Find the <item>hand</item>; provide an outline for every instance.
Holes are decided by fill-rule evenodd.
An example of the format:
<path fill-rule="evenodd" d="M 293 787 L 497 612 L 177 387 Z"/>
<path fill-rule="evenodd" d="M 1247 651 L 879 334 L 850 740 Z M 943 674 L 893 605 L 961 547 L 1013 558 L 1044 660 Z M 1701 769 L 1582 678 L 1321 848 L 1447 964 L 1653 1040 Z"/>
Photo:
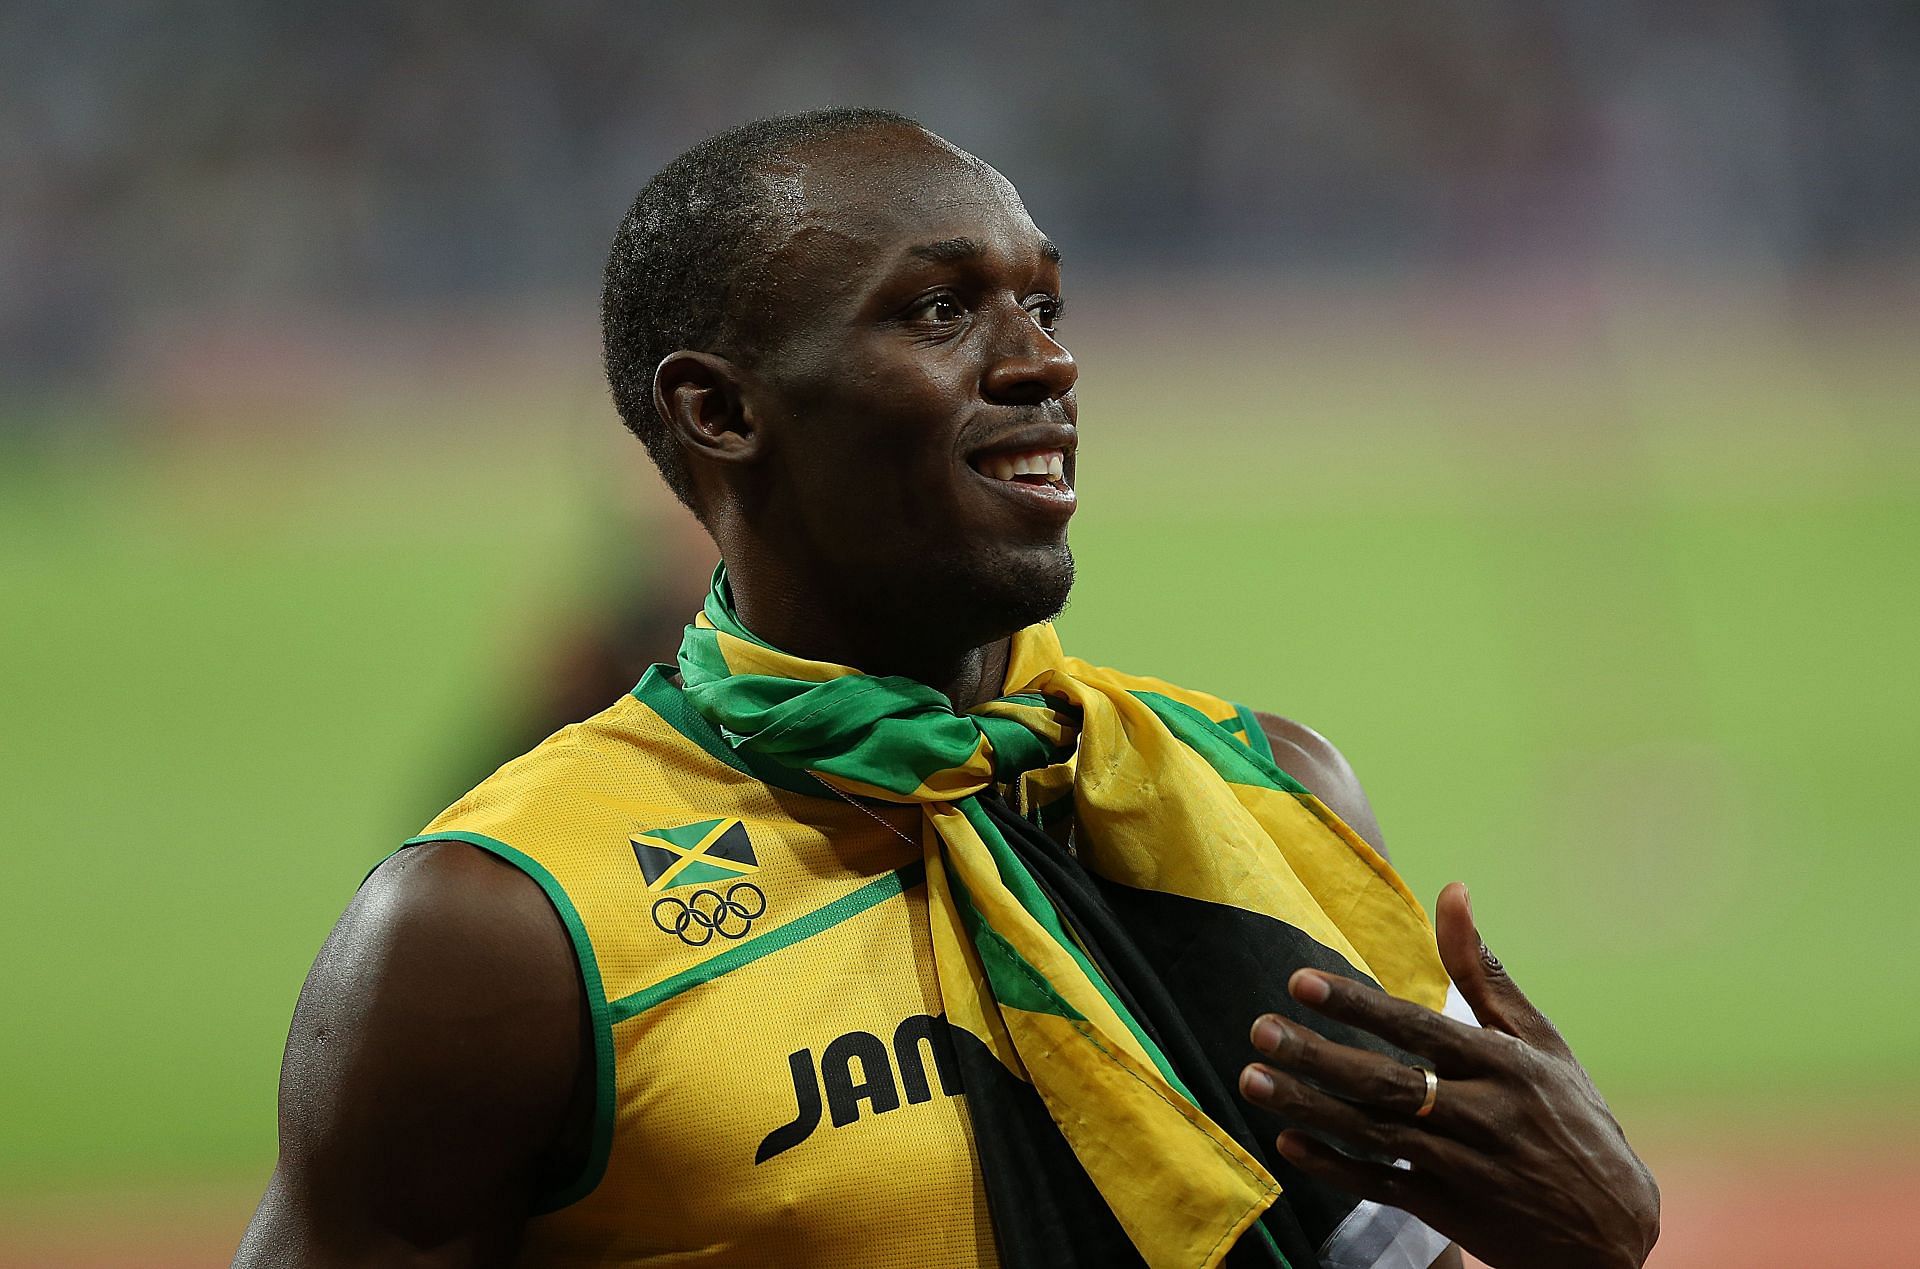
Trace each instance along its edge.
<path fill-rule="evenodd" d="M 1254 1023 L 1253 1043 L 1269 1060 L 1242 1070 L 1242 1096 L 1298 1125 L 1279 1135 L 1278 1151 L 1301 1171 L 1355 1195 L 1407 1211 L 1496 1269 L 1616 1269 L 1642 1266 L 1658 1235 L 1659 1195 L 1653 1177 L 1632 1149 L 1591 1080 L 1554 1026 L 1531 1004 L 1477 935 L 1463 884 L 1445 888 L 1436 905 L 1438 947 L 1443 964 L 1481 1024 L 1479 1030 L 1346 978 L 1301 969 L 1288 982 L 1291 996 L 1320 1013 L 1370 1032 L 1432 1062 L 1439 1084 L 1430 1114 L 1416 1117 L 1429 1088 L 1423 1070 L 1383 1055 L 1340 1045 L 1270 1014 Z M 1338 1139 L 1353 1151 L 1410 1162 L 1411 1169 L 1355 1157 L 1330 1146 L 1324 1138 Z"/>

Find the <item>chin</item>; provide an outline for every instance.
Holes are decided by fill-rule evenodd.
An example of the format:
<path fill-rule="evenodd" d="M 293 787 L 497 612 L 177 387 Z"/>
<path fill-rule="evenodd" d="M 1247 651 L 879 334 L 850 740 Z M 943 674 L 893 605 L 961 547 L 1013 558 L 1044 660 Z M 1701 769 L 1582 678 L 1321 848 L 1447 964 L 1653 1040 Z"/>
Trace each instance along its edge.
<path fill-rule="evenodd" d="M 920 550 L 900 555 L 894 542 L 883 558 L 870 558 L 853 573 L 855 589 L 846 594 L 874 630 L 888 632 L 884 641 L 902 649 L 915 648 L 937 660 L 992 643 L 1026 627 L 1053 619 L 1064 609 L 1074 581 L 1074 559 L 1064 540 L 1046 544 L 982 544 L 952 542 L 945 551 Z"/>
<path fill-rule="evenodd" d="M 983 641 L 1003 637 L 1015 631 L 1056 617 L 1065 609 L 1076 573 L 1071 549 L 1063 542 L 1051 546 L 996 552 L 984 558 L 970 559 L 949 581 L 959 622 L 977 628 Z"/>

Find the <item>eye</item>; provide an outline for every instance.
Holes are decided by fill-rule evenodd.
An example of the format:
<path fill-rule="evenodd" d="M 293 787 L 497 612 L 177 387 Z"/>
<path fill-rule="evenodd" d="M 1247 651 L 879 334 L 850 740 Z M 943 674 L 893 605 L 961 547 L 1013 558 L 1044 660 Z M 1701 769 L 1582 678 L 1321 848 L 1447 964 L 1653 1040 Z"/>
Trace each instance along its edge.
<path fill-rule="evenodd" d="M 1064 312 L 1064 301 L 1057 297 L 1048 295 L 1039 295 L 1030 299 L 1026 306 L 1036 323 L 1042 330 L 1050 334 L 1054 332 Z"/>
<path fill-rule="evenodd" d="M 926 297 L 916 303 L 907 313 L 908 318 L 938 324 L 950 324 L 961 320 L 965 315 L 965 309 L 954 295 L 948 292 L 940 292 Z"/>

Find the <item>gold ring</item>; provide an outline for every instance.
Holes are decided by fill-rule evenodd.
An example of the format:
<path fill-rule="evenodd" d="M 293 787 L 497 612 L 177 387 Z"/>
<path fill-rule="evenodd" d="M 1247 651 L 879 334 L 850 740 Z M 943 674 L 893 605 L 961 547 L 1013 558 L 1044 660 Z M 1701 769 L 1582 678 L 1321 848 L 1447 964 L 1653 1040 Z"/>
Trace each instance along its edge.
<path fill-rule="evenodd" d="M 1421 1070 L 1426 1084 L 1424 1100 L 1414 1114 L 1415 1118 L 1426 1117 L 1431 1113 L 1436 1103 L 1439 1081 L 1434 1071 L 1427 1068 L 1415 1068 Z"/>

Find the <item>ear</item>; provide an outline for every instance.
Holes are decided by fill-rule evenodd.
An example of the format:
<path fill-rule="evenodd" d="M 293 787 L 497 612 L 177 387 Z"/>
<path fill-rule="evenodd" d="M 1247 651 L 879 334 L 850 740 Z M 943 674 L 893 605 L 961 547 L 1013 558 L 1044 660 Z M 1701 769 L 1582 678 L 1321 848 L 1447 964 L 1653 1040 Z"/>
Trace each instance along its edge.
<path fill-rule="evenodd" d="M 677 440 L 693 454 L 721 462 L 745 462 L 757 458 L 763 438 L 748 416 L 742 400 L 739 368 L 725 358 L 714 354 L 682 350 L 669 354 L 656 369 L 653 386 L 655 408 Z"/>

